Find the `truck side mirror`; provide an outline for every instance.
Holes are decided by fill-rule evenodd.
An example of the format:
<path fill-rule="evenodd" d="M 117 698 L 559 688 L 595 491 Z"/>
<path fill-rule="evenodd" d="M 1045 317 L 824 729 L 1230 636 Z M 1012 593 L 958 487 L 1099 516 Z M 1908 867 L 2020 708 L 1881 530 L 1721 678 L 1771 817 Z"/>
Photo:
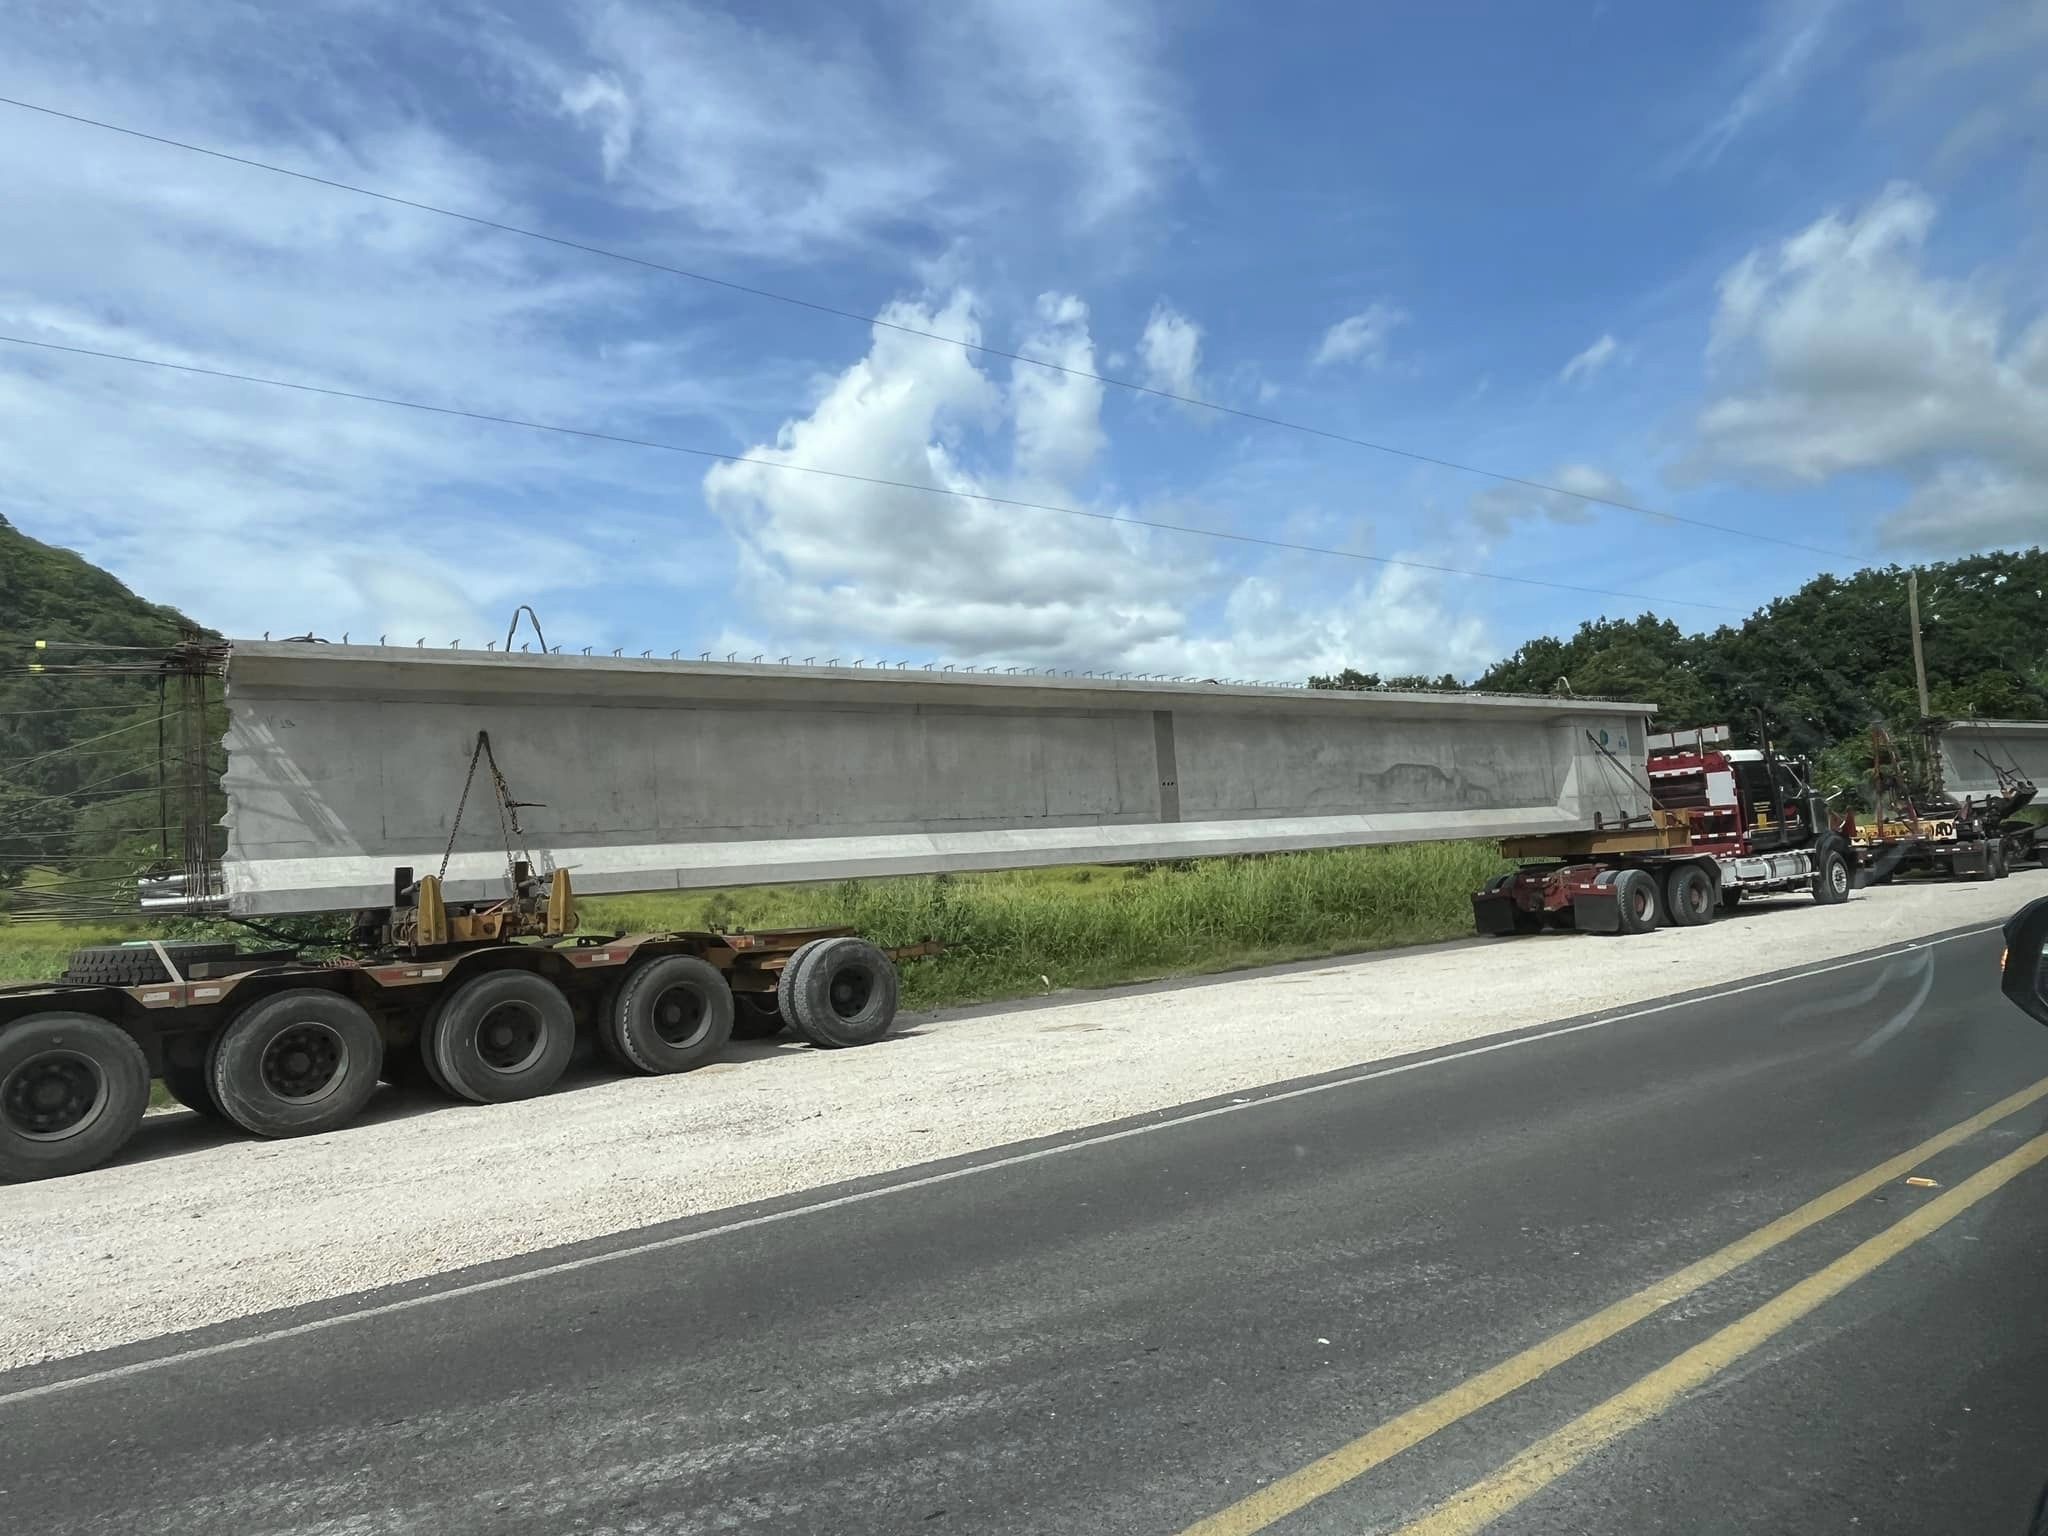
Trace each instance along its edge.
<path fill-rule="evenodd" d="M 2041 897 L 2022 908 L 2003 926 L 2005 952 L 2002 961 L 2001 989 L 2013 1003 L 2041 1023 L 2048 1024 L 2048 897 Z"/>

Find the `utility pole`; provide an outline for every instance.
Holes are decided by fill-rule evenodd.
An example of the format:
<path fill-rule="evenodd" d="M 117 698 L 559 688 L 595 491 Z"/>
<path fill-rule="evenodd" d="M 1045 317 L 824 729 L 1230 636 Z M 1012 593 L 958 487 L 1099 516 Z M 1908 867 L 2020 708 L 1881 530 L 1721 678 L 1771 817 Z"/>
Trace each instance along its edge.
<path fill-rule="evenodd" d="M 1913 657 L 1918 697 L 1919 714 L 1924 722 L 1931 713 L 1923 652 L 1918 600 L 1917 570 L 1909 572 L 1908 593 Z"/>

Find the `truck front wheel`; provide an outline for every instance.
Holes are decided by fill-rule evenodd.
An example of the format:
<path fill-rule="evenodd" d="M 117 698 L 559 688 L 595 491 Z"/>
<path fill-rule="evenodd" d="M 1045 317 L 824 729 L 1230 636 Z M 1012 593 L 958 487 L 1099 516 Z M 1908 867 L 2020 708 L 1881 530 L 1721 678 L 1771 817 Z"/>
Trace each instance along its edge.
<path fill-rule="evenodd" d="M 255 1136 L 277 1138 L 323 1133 L 347 1124 L 360 1113 L 378 1084 L 384 1045 L 371 1015 L 351 998 L 317 987 L 282 992 L 249 1005 L 234 1017 L 213 1044 L 207 1077 L 215 1101 L 227 1119 Z"/>
<path fill-rule="evenodd" d="M 148 1101 L 150 1074 L 142 1049 L 116 1025 L 85 1014 L 48 1013 L 30 1016 L 0 1030 L 0 1180 L 24 1181 L 84 1171 L 111 1158 L 137 1130 Z"/>
<path fill-rule="evenodd" d="M 1839 904 L 1849 900 L 1852 882 L 1848 860 L 1839 847 L 1828 846 L 1823 849 L 1812 883 L 1813 896 L 1820 904 Z"/>

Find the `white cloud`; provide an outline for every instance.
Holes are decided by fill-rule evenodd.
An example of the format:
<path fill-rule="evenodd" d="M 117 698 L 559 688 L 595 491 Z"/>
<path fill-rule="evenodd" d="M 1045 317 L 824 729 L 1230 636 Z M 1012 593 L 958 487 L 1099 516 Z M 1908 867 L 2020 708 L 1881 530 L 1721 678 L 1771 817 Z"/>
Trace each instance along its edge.
<path fill-rule="evenodd" d="M 1055 486 L 1079 483 L 1094 464 L 1106 442 L 1100 419 L 1104 385 L 1094 375 L 1096 368 L 1086 306 L 1076 296 L 1047 293 L 1036 302 L 1037 328 L 1023 340 L 1021 353 L 1054 362 L 1071 371 L 1064 373 L 1020 363 L 1013 365 L 1011 391 L 1016 421 L 1015 463 L 1020 481 Z"/>
<path fill-rule="evenodd" d="M 1355 361 L 1374 368 L 1384 366 L 1391 332 L 1409 318 L 1402 308 L 1376 301 L 1364 310 L 1338 321 L 1324 335 L 1313 358 L 1315 366 Z"/>
<path fill-rule="evenodd" d="M 1611 333 L 1603 333 L 1599 338 L 1569 360 L 1560 372 L 1559 379 L 1562 384 L 1589 380 L 1624 352 Z"/>
<path fill-rule="evenodd" d="M 2048 112 L 2048 7 L 2039 0 L 1903 0 L 1898 50 L 1873 72 L 1875 111 L 1889 133 L 1924 123 L 1934 144 L 1933 165 L 1940 173 L 1953 174 L 2000 154 L 2008 155 L 2007 175 L 2018 162 L 2030 161 L 2038 174 L 2048 156 L 2039 128 Z"/>
<path fill-rule="evenodd" d="M 1294 679 L 1349 664 L 1393 671 L 1475 670 L 1489 659 L 1483 622 L 1451 613 L 1434 577 L 1396 568 L 1317 603 L 1282 594 L 1274 574 L 1227 569 L 1207 542 L 1119 523 L 789 473 L 753 462 L 715 466 L 705 477 L 705 497 L 740 539 L 747 585 L 774 624 L 777 650 L 1087 669 Z M 848 469 L 863 476 L 1119 513 L 1115 504 L 1093 504 L 1072 485 L 1102 450 L 1099 385 L 1018 368 L 1006 390 L 959 349 L 939 348 L 878 326 L 867 355 L 829 382 L 817 404 L 748 457 Z M 1092 351 L 1085 308 L 1070 295 L 1040 298 L 1030 347 L 1082 367 Z M 979 339 L 981 323 L 972 297 L 958 293 L 942 304 L 895 304 L 883 320 Z M 1303 561 L 1291 573 L 1306 583 L 1317 571 Z M 1011 476 L 990 467 L 1008 458 Z"/>
<path fill-rule="evenodd" d="M 613 510 L 622 537 L 643 533 L 673 466 L 523 432 L 76 357 L 0 348 L 0 409 L 8 444 L 0 510 L 30 535 L 78 549 L 149 596 L 232 633 L 313 631 L 481 642 L 519 600 L 558 614 L 613 576 L 590 543 L 534 506 L 535 489 Z M 12 229 L 0 270 L 0 328 L 28 338 L 512 415 L 601 426 L 653 409 L 687 414 L 719 384 L 677 366 L 693 350 L 686 332 L 644 348 L 635 289 L 617 275 L 441 219 L 33 117 L 12 117 L 0 145 Z M 146 89 L 121 84 L 136 44 L 126 18 L 77 14 L 61 62 L 14 53 L 0 82 L 26 95 L 416 198 L 520 222 L 532 217 L 509 174 L 304 58 L 278 69 L 353 131 L 281 127 L 260 101 L 202 86 L 213 60 L 143 44 L 152 65 Z"/>
<path fill-rule="evenodd" d="M 560 98 L 563 109 L 575 117 L 594 121 L 599 129 L 603 169 L 607 181 L 617 179 L 632 147 L 635 117 L 631 100 L 615 78 L 592 73 L 564 88 Z"/>
<path fill-rule="evenodd" d="M 1766 8 L 1762 27 L 1741 53 L 1727 100 L 1677 155 L 1670 169 L 1677 170 L 1689 165 L 1711 166 L 1736 138 L 1757 121 L 1785 108 L 1798 94 L 1814 70 L 1830 56 L 1825 46 L 1842 0 L 1772 0 Z"/>
<path fill-rule="evenodd" d="M 1019 212 L 1084 229 L 1142 210 L 1187 154 L 1189 142 L 1171 84 L 1157 61 L 1163 43 L 1149 7 L 1096 0 L 978 0 L 904 16 L 904 43 L 892 49 L 889 27 L 676 0 L 604 0 L 578 10 L 579 44 L 568 54 L 492 29 L 485 38 L 539 93 L 595 127 L 606 176 L 640 206 L 686 220 L 691 233 L 724 246 L 788 258 L 895 239 L 909 227 L 950 238 Z"/>
<path fill-rule="evenodd" d="M 1186 397 L 1197 397 L 1202 333 L 1198 325 L 1163 302 L 1155 305 L 1137 346 L 1143 382 L 1151 388 Z"/>
<path fill-rule="evenodd" d="M 2007 322 L 1993 278 L 1948 279 L 1924 270 L 1925 247 L 1936 217 L 1932 200 L 1916 188 L 1895 184 L 1854 215 L 1830 214 L 1783 242 L 1751 252 L 1724 276 L 1708 354 L 1725 384 L 1699 415 L 1692 467 L 1780 483 L 1819 484 L 1841 475 L 1874 472 L 1902 478 L 1913 488 L 1909 500 L 1880 526 L 1880 539 L 1898 546 L 1961 549 L 2024 533 L 2028 506 L 2048 506 L 2048 315 L 2018 327 Z"/>
<path fill-rule="evenodd" d="M 1597 502 L 1635 502 L 1635 495 L 1625 483 L 1606 471 L 1584 463 L 1565 463 L 1552 470 L 1545 480 L 1554 489 L 1540 490 L 1513 484 L 1495 484 L 1472 494 L 1467 509 L 1474 522 L 1485 532 L 1498 537 L 1518 521 L 1546 521 L 1557 524 L 1578 524 L 1590 522 L 1596 502 L 1589 503 L 1585 498 L 1597 498 Z"/>

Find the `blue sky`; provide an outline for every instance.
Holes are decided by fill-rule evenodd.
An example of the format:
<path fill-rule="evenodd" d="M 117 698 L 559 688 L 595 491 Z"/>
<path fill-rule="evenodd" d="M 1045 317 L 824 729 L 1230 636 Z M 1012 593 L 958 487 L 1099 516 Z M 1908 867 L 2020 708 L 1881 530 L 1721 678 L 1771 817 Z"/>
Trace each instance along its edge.
<path fill-rule="evenodd" d="M 1731 619 L 1821 571 L 2036 541 L 2048 530 L 2047 0 L 1782 0 L 1723 6 L 1156 6 L 1065 0 L 833 5 L 119 4 L 1 2 L 0 93 L 1178 393 L 1834 552 L 1818 554 L 1574 500 L 1195 409 L 0 106 L 0 327 L 5 333 L 997 496 L 1658 598 L 1653 604 L 1295 553 L 427 416 L 0 345 L 0 511 L 34 536 L 79 548 L 144 592 L 226 630 L 481 643 L 525 600 L 565 645 L 1282 677 L 1339 666 L 1471 673 L 1530 636 L 1652 606 L 1693 628 Z"/>

